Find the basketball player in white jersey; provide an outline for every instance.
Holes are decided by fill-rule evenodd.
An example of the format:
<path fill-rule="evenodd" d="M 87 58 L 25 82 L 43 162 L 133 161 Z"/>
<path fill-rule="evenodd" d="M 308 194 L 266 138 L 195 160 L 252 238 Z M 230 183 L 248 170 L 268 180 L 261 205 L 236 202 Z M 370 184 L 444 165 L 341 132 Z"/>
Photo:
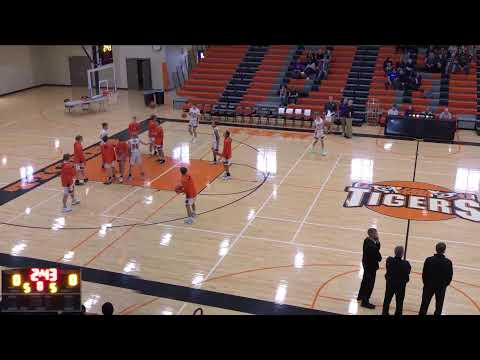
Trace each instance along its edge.
<path fill-rule="evenodd" d="M 213 160 L 210 164 L 218 164 L 217 159 L 217 154 L 219 150 L 220 134 L 217 126 L 214 120 L 213 119 L 211 124 L 212 128 L 212 145 L 211 147 L 213 155 Z"/>
<path fill-rule="evenodd" d="M 127 142 L 129 150 L 129 174 L 126 180 L 132 180 L 132 167 L 136 165 L 140 166 L 141 176 L 143 177 L 145 176 L 142 158 L 140 150 L 140 144 L 147 145 L 150 144 L 144 142 L 139 139 L 137 134 L 135 132 Z"/>
<path fill-rule="evenodd" d="M 324 132 L 325 120 L 321 117 L 319 112 L 315 112 L 314 125 L 314 141 L 312 145 L 312 152 L 316 151 L 315 150 L 315 147 L 319 139 L 321 141 L 322 153 L 321 151 L 322 156 L 328 155 L 327 154 L 326 150 L 325 152 L 324 140 L 325 136 Z"/>
<path fill-rule="evenodd" d="M 190 135 L 192 136 L 192 143 L 195 143 L 197 138 L 197 128 L 199 124 L 200 112 L 200 111 L 196 106 L 195 104 L 192 104 L 192 106 L 189 110 L 188 115 L 189 123 L 189 127 L 188 127 Z"/>

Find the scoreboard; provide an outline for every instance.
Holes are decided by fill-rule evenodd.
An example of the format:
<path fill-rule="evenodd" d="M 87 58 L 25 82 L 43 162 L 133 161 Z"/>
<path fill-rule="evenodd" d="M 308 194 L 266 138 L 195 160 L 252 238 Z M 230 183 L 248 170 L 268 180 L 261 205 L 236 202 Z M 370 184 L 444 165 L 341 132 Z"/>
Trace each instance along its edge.
<path fill-rule="evenodd" d="M 101 45 L 99 46 L 99 50 L 100 60 L 102 65 L 106 65 L 111 63 L 113 62 L 113 58 L 112 45 Z"/>
<path fill-rule="evenodd" d="M 20 269 L 10 269 L 2 271 L 2 304 L 2 311 L 7 312 L 81 312 L 81 271 L 76 269 L 44 268 L 22 268 Z"/>

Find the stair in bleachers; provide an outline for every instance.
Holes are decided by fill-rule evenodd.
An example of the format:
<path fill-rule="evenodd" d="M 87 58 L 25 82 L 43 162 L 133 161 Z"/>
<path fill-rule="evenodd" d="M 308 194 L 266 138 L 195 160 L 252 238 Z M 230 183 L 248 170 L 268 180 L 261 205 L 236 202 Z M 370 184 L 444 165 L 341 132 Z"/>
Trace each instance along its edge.
<path fill-rule="evenodd" d="M 242 101 L 242 100 L 254 78 L 269 48 L 268 46 L 259 46 L 251 45 L 248 49 L 239 65 L 238 65 L 234 74 L 220 98 L 218 102 L 223 105 L 227 105 L 234 106 Z"/>
<path fill-rule="evenodd" d="M 346 85 L 343 92 L 343 96 L 353 100 L 354 114 L 353 123 L 358 125 L 365 121 L 366 105 L 368 99 L 370 86 L 373 77 L 379 51 L 379 46 L 370 45 L 368 46 L 358 46 L 352 64 L 348 77 Z"/>
<path fill-rule="evenodd" d="M 258 70 L 255 74 L 250 85 L 245 94 L 240 105 L 245 106 L 255 106 L 277 108 L 280 103 L 279 92 L 284 75 L 287 70 L 289 61 L 293 57 L 296 47 L 288 45 L 271 45 L 268 49 Z"/>
<path fill-rule="evenodd" d="M 195 66 L 190 75 L 190 78 L 186 81 L 181 89 L 177 91 L 177 96 L 186 97 L 188 102 L 192 102 L 202 104 L 215 104 L 224 92 L 226 86 L 231 79 L 239 64 L 243 59 L 249 45 L 235 45 L 233 46 L 210 46 L 205 53 L 205 57 L 200 63 Z"/>
<path fill-rule="evenodd" d="M 342 100 L 342 92 L 346 85 L 356 50 L 356 46 L 334 46 L 331 55 L 331 60 L 327 78 L 322 80 L 318 88 L 314 86 L 308 97 L 299 98 L 296 106 L 290 106 L 293 107 L 307 109 L 323 112 L 324 108 L 324 104 L 328 101 L 329 96 L 332 96 L 334 100 L 338 103 Z"/>

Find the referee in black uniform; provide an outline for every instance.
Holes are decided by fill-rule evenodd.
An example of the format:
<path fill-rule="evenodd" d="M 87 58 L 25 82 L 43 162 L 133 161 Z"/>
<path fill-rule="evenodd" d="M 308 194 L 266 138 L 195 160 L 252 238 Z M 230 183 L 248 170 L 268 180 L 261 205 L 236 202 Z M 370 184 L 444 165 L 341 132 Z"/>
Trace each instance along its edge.
<path fill-rule="evenodd" d="M 380 244 L 377 230 L 371 227 L 368 231 L 368 237 L 364 240 L 363 247 L 362 265 L 364 270 L 363 276 L 357 300 L 361 301 L 361 306 L 369 309 L 373 309 L 376 307 L 369 302 L 374 286 L 376 277 L 376 273 L 379 268 L 379 263 L 382 258 L 380 252 Z"/>
<path fill-rule="evenodd" d="M 441 242 L 436 245 L 436 254 L 430 257 L 425 260 L 422 275 L 424 287 L 423 286 L 422 300 L 419 315 L 426 315 L 431 300 L 434 294 L 436 302 L 434 315 L 441 315 L 446 291 L 446 289 L 452 281 L 453 273 L 453 266 L 451 261 L 445 257 L 446 243 Z"/>
<path fill-rule="evenodd" d="M 395 295 L 396 303 L 395 315 L 402 315 L 406 285 L 409 280 L 409 275 L 411 271 L 411 266 L 409 262 L 402 259 L 404 252 L 404 248 L 401 246 L 396 246 L 394 250 L 395 257 L 388 257 L 386 261 L 386 272 L 385 276 L 386 280 L 386 288 L 384 301 L 382 315 L 389 315 L 389 306 L 394 295 Z"/>

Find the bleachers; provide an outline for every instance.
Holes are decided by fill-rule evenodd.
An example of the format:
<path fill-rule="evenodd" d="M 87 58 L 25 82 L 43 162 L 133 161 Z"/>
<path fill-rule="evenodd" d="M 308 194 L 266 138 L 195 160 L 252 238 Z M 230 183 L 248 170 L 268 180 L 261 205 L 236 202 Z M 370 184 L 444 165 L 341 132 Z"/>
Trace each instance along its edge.
<path fill-rule="evenodd" d="M 243 59 L 249 45 L 237 45 L 233 46 L 210 46 L 205 53 L 205 57 L 192 71 L 189 78 L 181 89 L 176 92 L 178 96 L 186 97 L 188 102 L 193 102 L 203 104 L 216 104 L 224 91 L 226 86 L 236 71 L 237 67 Z"/>
<path fill-rule="evenodd" d="M 428 73 L 423 71 L 425 54 L 419 50 L 416 67 L 422 76 L 422 83 L 420 88 L 416 91 L 406 91 L 389 89 L 385 89 L 386 77 L 383 70 L 383 62 L 387 57 L 391 57 L 394 63 L 400 60 L 400 53 L 395 53 L 394 47 L 390 46 L 385 46 L 380 49 L 371 86 L 369 92 L 369 100 L 375 99 L 380 102 L 380 106 L 385 112 L 394 104 L 398 104 L 400 112 L 405 111 L 411 104 L 415 112 L 430 111 L 437 115 L 439 114 L 447 107 L 454 117 L 461 121 L 470 119 L 474 120 L 477 113 L 477 104 L 478 100 L 477 91 L 477 65 L 475 61 L 470 64 L 470 74 L 451 74 L 447 75 L 438 73 Z M 474 123 L 467 128 L 474 128 Z"/>
<path fill-rule="evenodd" d="M 470 64 L 470 74 L 444 74 L 423 72 L 423 67 L 425 55 L 423 49 L 419 49 L 413 63 L 422 76 L 422 85 L 417 91 L 385 89 L 386 77 L 383 70 L 383 62 L 388 56 L 395 63 L 400 61 L 400 53 L 392 46 L 334 46 L 331 55 L 331 61 L 327 78 L 319 81 L 300 79 L 292 79 L 285 76 L 290 61 L 297 56 L 301 59 L 306 56 L 306 51 L 296 46 L 278 45 L 280 46 L 217 46 L 209 48 L 206 57 L 192 72 L 190 78 L 177 93 L 200 105 L 202 111 L 242 122 L 257 117 L 256 125 L 282 122 L 284 126 L 295 126 L 299 120 L 302 126 L 308 125 L 314 111 L 323 112 L 324 105 L 331 95 L 337 103 L 344 97 L 354 100 L 355 115 L 353 120 L 358 124 L 364 122 L 367 100 L 376 99 L 384 113 L 394 104 L 398 105 L 400 112 L 404 112 L 411 105 L 415 112 L 430 111 L 437 115 L 447 107 L 457 120 L 465 122 L 464 128 L 475 129 L 475 123 L 480 105 L 477 91 L 480 75 L 477 71 L 477 63 Z M 289 88 L 297 88 L 308 96 L 298 98 L 297 103 L 280 110 L 278 91 L 281 85 L 287 81 Z"/>
<path fill-rule="evenodd" d="M 286 69 L 288 56 L 291 52 L 291 46 L 287 45 L 275 45 L 269 47 L 262 62 L 254 76 L 250 85 L 247 89 L 240 105 L 243 106 L 255 106 L 268 101 L 279 103 L 277 93 L 281 84 L 281 79 Z"/>
<path fill-rule="evenodd" d="M 292 107 L 310 109 L 314 111 L 323 111 L 324 105 L 328 100 L 328 96 L 333 96 L 334 101 L 340 102 L 343 96 L 342 92 L 346 85 L 356 50 L 356 46 L 335 46 L 332 52 L 331 62 L 327 78 L 321 81 L 318 90 L 313 90 L 310 92 L 308 97 L 298 99 L 297 106 L 293 105 L 289 106 Z"/>

